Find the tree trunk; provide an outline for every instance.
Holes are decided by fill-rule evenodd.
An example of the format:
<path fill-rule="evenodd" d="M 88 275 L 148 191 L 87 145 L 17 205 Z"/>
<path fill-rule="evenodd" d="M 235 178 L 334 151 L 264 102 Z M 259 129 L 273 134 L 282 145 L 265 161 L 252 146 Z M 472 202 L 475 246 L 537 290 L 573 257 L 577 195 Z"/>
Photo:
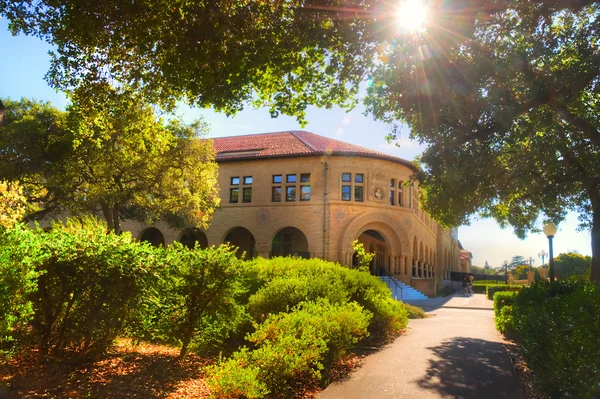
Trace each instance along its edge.
<path fill-rule="evenodd" d="M 119 208 L 116 204 L 113 208 L 112 212 L 113 224 L 113 228 L 116 235 L 120 235 L 121 233 L 120 225 L 119 212 Z"/>
<path fill-rule="evenodd" d="M 113 231 L 114 229 L 114 221 L 112 213 L 110 207 L 105 202 L 101 202 L 101 207 L 105 221 L 107 222 L 107 224 L 109 231 Z"/>
<path fill-rule="evenodd" d="M 591 233 L 592 245 L 592 257 L 591 276 L 591 280 L 596 282 L 600 282 L 600 198 L 596 198 L 597 199 L 592 199 L 592 229 Z M 599 197 L 600 195 L 596 194 Z"/>

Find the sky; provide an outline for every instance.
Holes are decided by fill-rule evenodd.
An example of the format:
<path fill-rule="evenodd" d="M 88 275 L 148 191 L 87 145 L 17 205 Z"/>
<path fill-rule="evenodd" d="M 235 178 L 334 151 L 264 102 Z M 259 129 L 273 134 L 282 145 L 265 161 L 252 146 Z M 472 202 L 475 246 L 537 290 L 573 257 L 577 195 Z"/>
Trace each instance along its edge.
<path fill-rule="evenodd" d="M 308 126 L 302 128 L 293 117 L 282 116 L 271 118 L 268 110 L 248 108 L 231 118 L 208 109 L 193 109 L 182 105 L 178 112 L 188 121 L 202 116 L 210 125 L 212 137 L 292 130 L 307 130 L 317 134 L 388 153 L 411 161 L 424 150 L 424 146 L 408 138 L 410 131 L 404 126 L 398 145 L 386 143 L 385 137 L 391 129 L 389 125 L 374 120 L 365 114 L 362 105 L 349 112 L 336 108 L 328 110 L 311 107 L 307 113 Z M 0 98 L 18 99 L 24 97 L 47 101 L 59 108 L 64 108 L 68 103 L 66 97 L 48 86 L 44 79 L 50 63 L 48 52 L 52 49 L 48 44 L 36 38 L 22 35 L 15 37 L 10 34 L 7 21 L 0 18 Z M 494 220 L 473 218 L 471 225 L 459 227 L 459 238 L 464 248 L 472 252 L 474 265 L 483 266 L 487 260 L 492 267 L 497 267 L 515 255 L 535 258 L 534 265 L 542 264 L 537 254 L 543 249 L 548 252 L 548 240 L 542 233 L 532 234 L 524 240 L 517 239 L 511 228 L 501 229 Z M 577 214 L 571 213 L 559 227 L 554 239 L 554 255 L 571 250 L 585 255 L 591 255 L 590 231 L 577 231 Z"/>

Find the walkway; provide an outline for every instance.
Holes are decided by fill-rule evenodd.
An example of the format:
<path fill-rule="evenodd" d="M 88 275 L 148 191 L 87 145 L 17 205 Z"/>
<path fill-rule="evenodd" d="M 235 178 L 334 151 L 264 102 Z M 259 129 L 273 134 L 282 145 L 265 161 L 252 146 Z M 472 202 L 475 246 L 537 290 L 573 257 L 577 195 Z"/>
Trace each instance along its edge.
<path fill-rule="evenodd" d="M 421 300 L 410 300 L 405 302 L 421 307 L 429 311 L 432 308 L 451 308 L 474 309 L 482 309 L 493 310 L 493 301 L 487 299 L 486 294 L 475 294 L 470 297 L 465 297 L 457 295 L 445 297 L 439 297 Z"/>
<path fill-rule="evenodd" d="M 410 321 L 408 332 L 378 352 L 367 357 L 360 368 L 351 374 L 346 381 L 334 383 L 321 393 L 320 399 L 390 399 L 405 398 L 416 399 L 455 398 L 518 399 L 522 398 L 519 385 L 514 375 L 510 359 L 500 339 L 500 334 L 494 329 L 493 312 L 486 310 L 477 310 L 446 308 L 440 308 L 430 312 L 427 319 Z"/>

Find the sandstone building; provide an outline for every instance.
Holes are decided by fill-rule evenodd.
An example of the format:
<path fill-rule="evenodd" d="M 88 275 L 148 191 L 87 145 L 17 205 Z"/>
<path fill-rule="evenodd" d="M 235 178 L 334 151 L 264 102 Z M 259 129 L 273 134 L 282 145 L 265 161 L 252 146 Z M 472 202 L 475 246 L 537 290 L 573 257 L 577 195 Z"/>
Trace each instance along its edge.
<path fill-rule="evenodd" d="M 128 221 L 122 226 L 140 239 L 166 245 L 176 240 L 191 246 L 197 241 L 203 246 L 230 242 L 239 247 L 240 256 L 244 251 L 247 257 L 288 255 L 323 258 L 350 266 L 359 264 L 350 245 L 353 240 L 359 239 L 368 251 L 377 253 L 371 268 L 374 274 L 388 273 L 430 296 L 444 279 L 448 279 L 451 271 L 469 271 L 469 263 L 462 261 L 456 229 L 444 229 L 418 207 L 418 182 L 410 183 L 410 177 L 417 169 L 409 161 L 383 153 L 303 131 L 284 132 L 216 138 L 214 144 L 217 153 L 221 206 L 216 211 L 210 228 L 205 231 L 193 229 L 174 230 L 163 224 L 150 227 Z"/>

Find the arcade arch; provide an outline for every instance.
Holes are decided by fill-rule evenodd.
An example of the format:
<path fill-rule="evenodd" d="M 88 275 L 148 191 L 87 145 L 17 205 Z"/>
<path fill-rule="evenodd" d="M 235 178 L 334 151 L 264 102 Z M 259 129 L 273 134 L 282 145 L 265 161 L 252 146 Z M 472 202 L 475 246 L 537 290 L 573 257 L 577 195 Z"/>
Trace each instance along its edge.
<path fill-rule="evenodd" d="M 154 227 L 149 227 L 141 231 L 139 238 L 139 241 L 144 241 L 149 243 L 155 247 L 165 246 L 165 241 L 164 236 L 161 231 Z"/>
<path fill-rule="evenodd" d="M 233 228 L 226 234 L 224 239 L 224 243 L 229 243 L 234 246 L 239 248 L 237 249 L 236 256 L 241 259 L 252 259 L 256 257 L 256 242 L 253 234 L 247 229 L 243 227 L 239 226 Z"/>
<path fill-rule="evenodd" d="M 305 258 L 310 258 L 310 253 L 308 245 L 308 240 L 305 234 L 299 229 L 295 227 L 288 226 L 278 231 L 273 238 L 271 242 L 271 256 L 293 256 Z"/>
<path fill-rule="evenodd" d="M 206 234 L 202 230 L 195 228 L 190 227 L 183 230 L 180 237 L 178 241 L 185 246 L 190 249 L 195 248 L 197 243 L 199 248 L 203 249 L 208 247 L 208 240 Z"/>

